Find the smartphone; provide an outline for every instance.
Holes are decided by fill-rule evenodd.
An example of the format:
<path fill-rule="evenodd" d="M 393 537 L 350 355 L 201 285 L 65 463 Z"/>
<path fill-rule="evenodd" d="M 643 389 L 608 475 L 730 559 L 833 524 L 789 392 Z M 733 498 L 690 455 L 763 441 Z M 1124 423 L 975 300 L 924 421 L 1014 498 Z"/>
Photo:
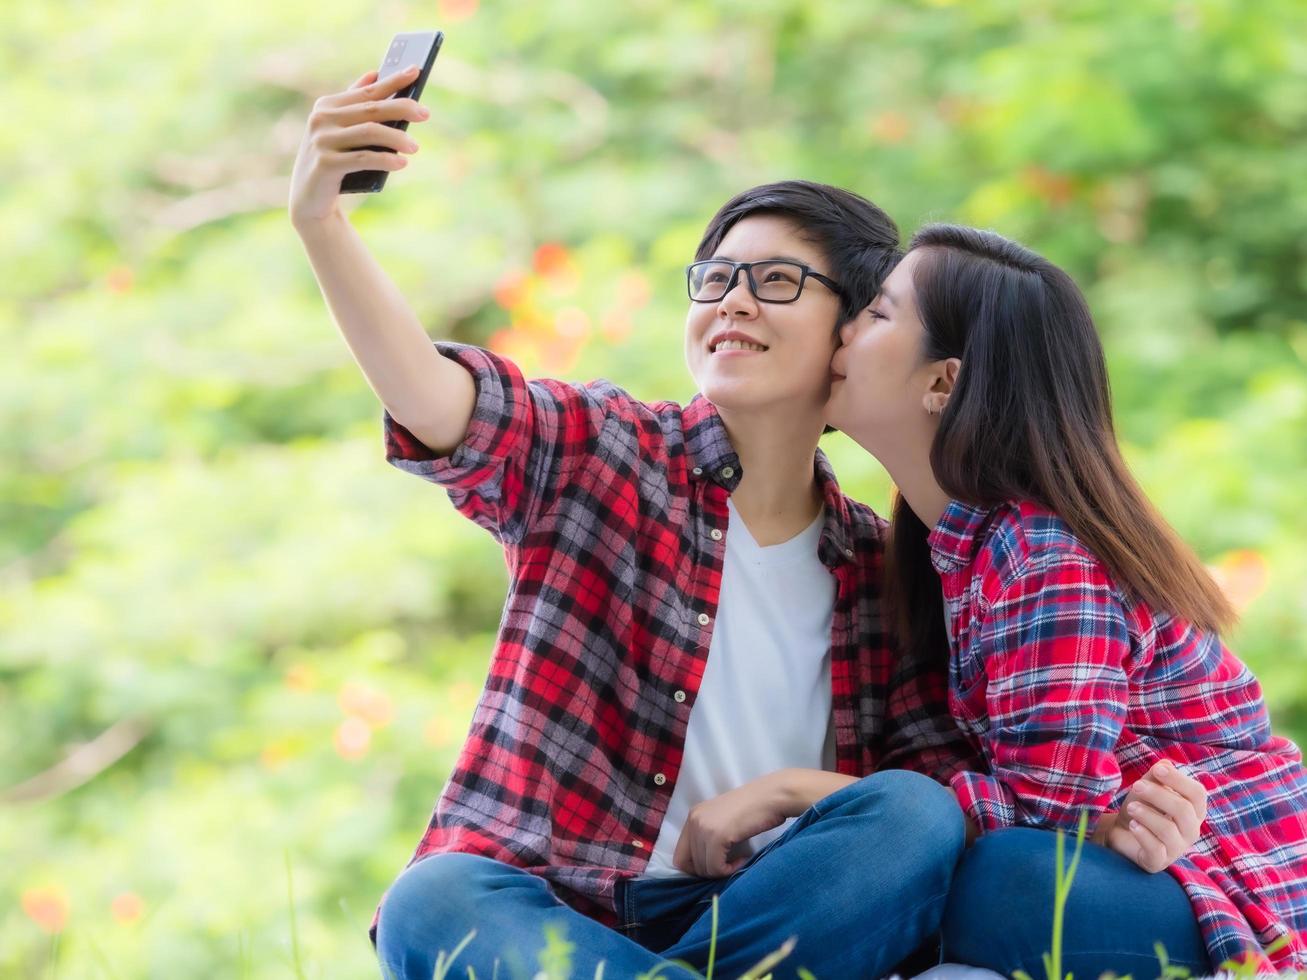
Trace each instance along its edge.
<path fill-rule="evenodd" d="M 415 65 L 420 66 L 420 72 L 411 84 L 393 94 L 390 98 L 410 98 L 419 100 L 444 38 L 442 31 L 399 33 L 392 40 L 378 71 L 378 81 Z M 389 172 L 382 170 L 364 170 L 347 173 L 341 180 L 341 193 L 374 193 L 382 190 Z M 409 119 L 386 121 L 384 125 L 407 131 Z M 370 146 L 363 149 L 397 152 L 391 147 Z"/>

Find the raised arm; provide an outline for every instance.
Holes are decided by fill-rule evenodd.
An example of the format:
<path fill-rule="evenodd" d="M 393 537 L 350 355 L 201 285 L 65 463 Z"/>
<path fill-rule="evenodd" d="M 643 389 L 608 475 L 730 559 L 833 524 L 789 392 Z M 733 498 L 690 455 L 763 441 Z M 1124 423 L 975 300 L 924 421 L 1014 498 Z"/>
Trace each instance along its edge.
<path fill-rule="evenodd" d="M 410 305 L 367 248 L 339 205 L 341 176 L 362 169 L 401 170 L 418 144 L 405 132 L 382 124 L 387 120 L 426 119 L 426 110 L 413 100 L 388 98 L 413 80 L 411 75 L 398 74 L 378 82 L 375 71 L 365 74 L 346 91 L 318 98 L 311 113 L 293 170 L 289 206 L 290 219 L 302 241 L 329 310 L 366 379 L 390 415 L 436 454 L 449 454 L 464 441 L 475 402 L 475 385 L 467 369 L 439 354 Z M 388 146 L 399 152 L 358 149 L 369 146 Z"/>

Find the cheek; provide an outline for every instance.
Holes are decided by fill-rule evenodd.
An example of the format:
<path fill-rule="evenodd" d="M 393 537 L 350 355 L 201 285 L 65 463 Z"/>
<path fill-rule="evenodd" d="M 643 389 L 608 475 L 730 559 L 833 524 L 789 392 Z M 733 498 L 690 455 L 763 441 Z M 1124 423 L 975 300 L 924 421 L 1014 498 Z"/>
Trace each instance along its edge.
<path fill-rule="evenodd" d="M 855 345 L 855 357 L 861 373 L 883 379 L 889 383 L 903 384 L 912 373 L 917 361 L 903 335 L 888 326 L 878 330 L 870 331 L 860 339 L 860 343 Z"/>
<path fill-rule="evenodd" d="M 697 333 L 702 334 L 713 327 L 718 319 L 719 304 L 713 303 L 689 303 L 686 316 L 687 327 Z"/>
<path fill-rule="evenodd" d="M 710 320 L 703 315 L 703 310 L 697 306 L 692 306 L 687 313 L 685 324 L 684 345 L 687 355 L 703 343 Z"/>
<path fill-rule="evenodd" d="M 847 350 L 845 357 L 846 368 L 849 374 L 862 378 L 871 378 L 880 374 L 884 364 L 884 359 L 877 338 L 871 335 L 861 335 Z"/>

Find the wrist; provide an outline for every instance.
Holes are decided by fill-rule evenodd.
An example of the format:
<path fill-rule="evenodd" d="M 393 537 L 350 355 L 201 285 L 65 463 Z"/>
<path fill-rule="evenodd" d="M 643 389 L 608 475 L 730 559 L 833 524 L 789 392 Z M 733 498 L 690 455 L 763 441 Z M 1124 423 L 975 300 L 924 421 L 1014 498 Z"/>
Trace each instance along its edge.
<path fill-rule="evenodd" d="M 1119 814 L 1113 811 L 1106 811 L 1101 815 L 1090 839 L 1092 843 L 1107 847 L 1107 838 L 1114 826 Z"/>
<path fill-rule="evenodd" d="M 291 216 L 291 222 L 298 235 L 303 239 L 307 239 L 325 234 L 329 234 L 347 222 L 344 214 L 338 207 L 334 207 L 327 214 L 319 216 Z"/>
<path fill-rule="evenodd" d="M 772 773 L 773 804 L 777 812 L 785 819 L 803 811 L 800 803 L 803 794 L 800 786 L 802 770 L 788 768 Z"/>
<path fill-rule="evenodd" d="M 778 771 L 772 775 L 777 812 L 784 818 L 797 817 L 819 800 L 858 780 L 852 777 L 816 769 L 791 768 Z"/>

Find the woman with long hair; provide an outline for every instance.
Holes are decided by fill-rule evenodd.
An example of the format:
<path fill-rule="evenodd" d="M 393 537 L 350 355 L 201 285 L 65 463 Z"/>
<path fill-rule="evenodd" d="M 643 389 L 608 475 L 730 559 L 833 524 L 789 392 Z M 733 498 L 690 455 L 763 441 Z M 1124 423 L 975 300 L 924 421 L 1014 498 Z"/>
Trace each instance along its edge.
<path fill-rule="evenodd" d="M 1123 461 L 1115 436 L 1104 354 L 1084 297 L 1066 273 L 1026 248 L 992 233 L 948 224 L 923 228 L 868 310 L 842 328 L 826 418 L 882 461 L 898 489 L 888 560 L 892 606 L 902 644 L 918 656 L 948 663 L 950 707 L 986 763 L 987 771 L 957 773 L 950 782 L 975 838 L 959 865 L 944 917 L 944 958 L 1009 973 L 1019 969 L 1040 975 L 1051 931 L 1055 829 L 1074 833 L 1084 812 L 1093 835 L 1082 855 L 1066 911 L 1063 969 L 1078 975 L 1142 973 L 1158 965 L 1154 944 L 1161 942 L 1171 963 L 1204 972 L 1230 959 L 1278 969 L 1307 968 L 1307 777 L 1296 745 L 1273 734 L 1258 680 L 1219 638 L 1235 621 L 1231 606 L 1194 555 L 1148 501 Z M 1162 873 L 1151 873 L 1103 845 L 1133 825 L 1164 828 L 1156 810 L 1136 800 L 1117 813 L 1133 780 L 1167 766 L 1202 776 L 1209 794 L 1198 844 Z"/>

